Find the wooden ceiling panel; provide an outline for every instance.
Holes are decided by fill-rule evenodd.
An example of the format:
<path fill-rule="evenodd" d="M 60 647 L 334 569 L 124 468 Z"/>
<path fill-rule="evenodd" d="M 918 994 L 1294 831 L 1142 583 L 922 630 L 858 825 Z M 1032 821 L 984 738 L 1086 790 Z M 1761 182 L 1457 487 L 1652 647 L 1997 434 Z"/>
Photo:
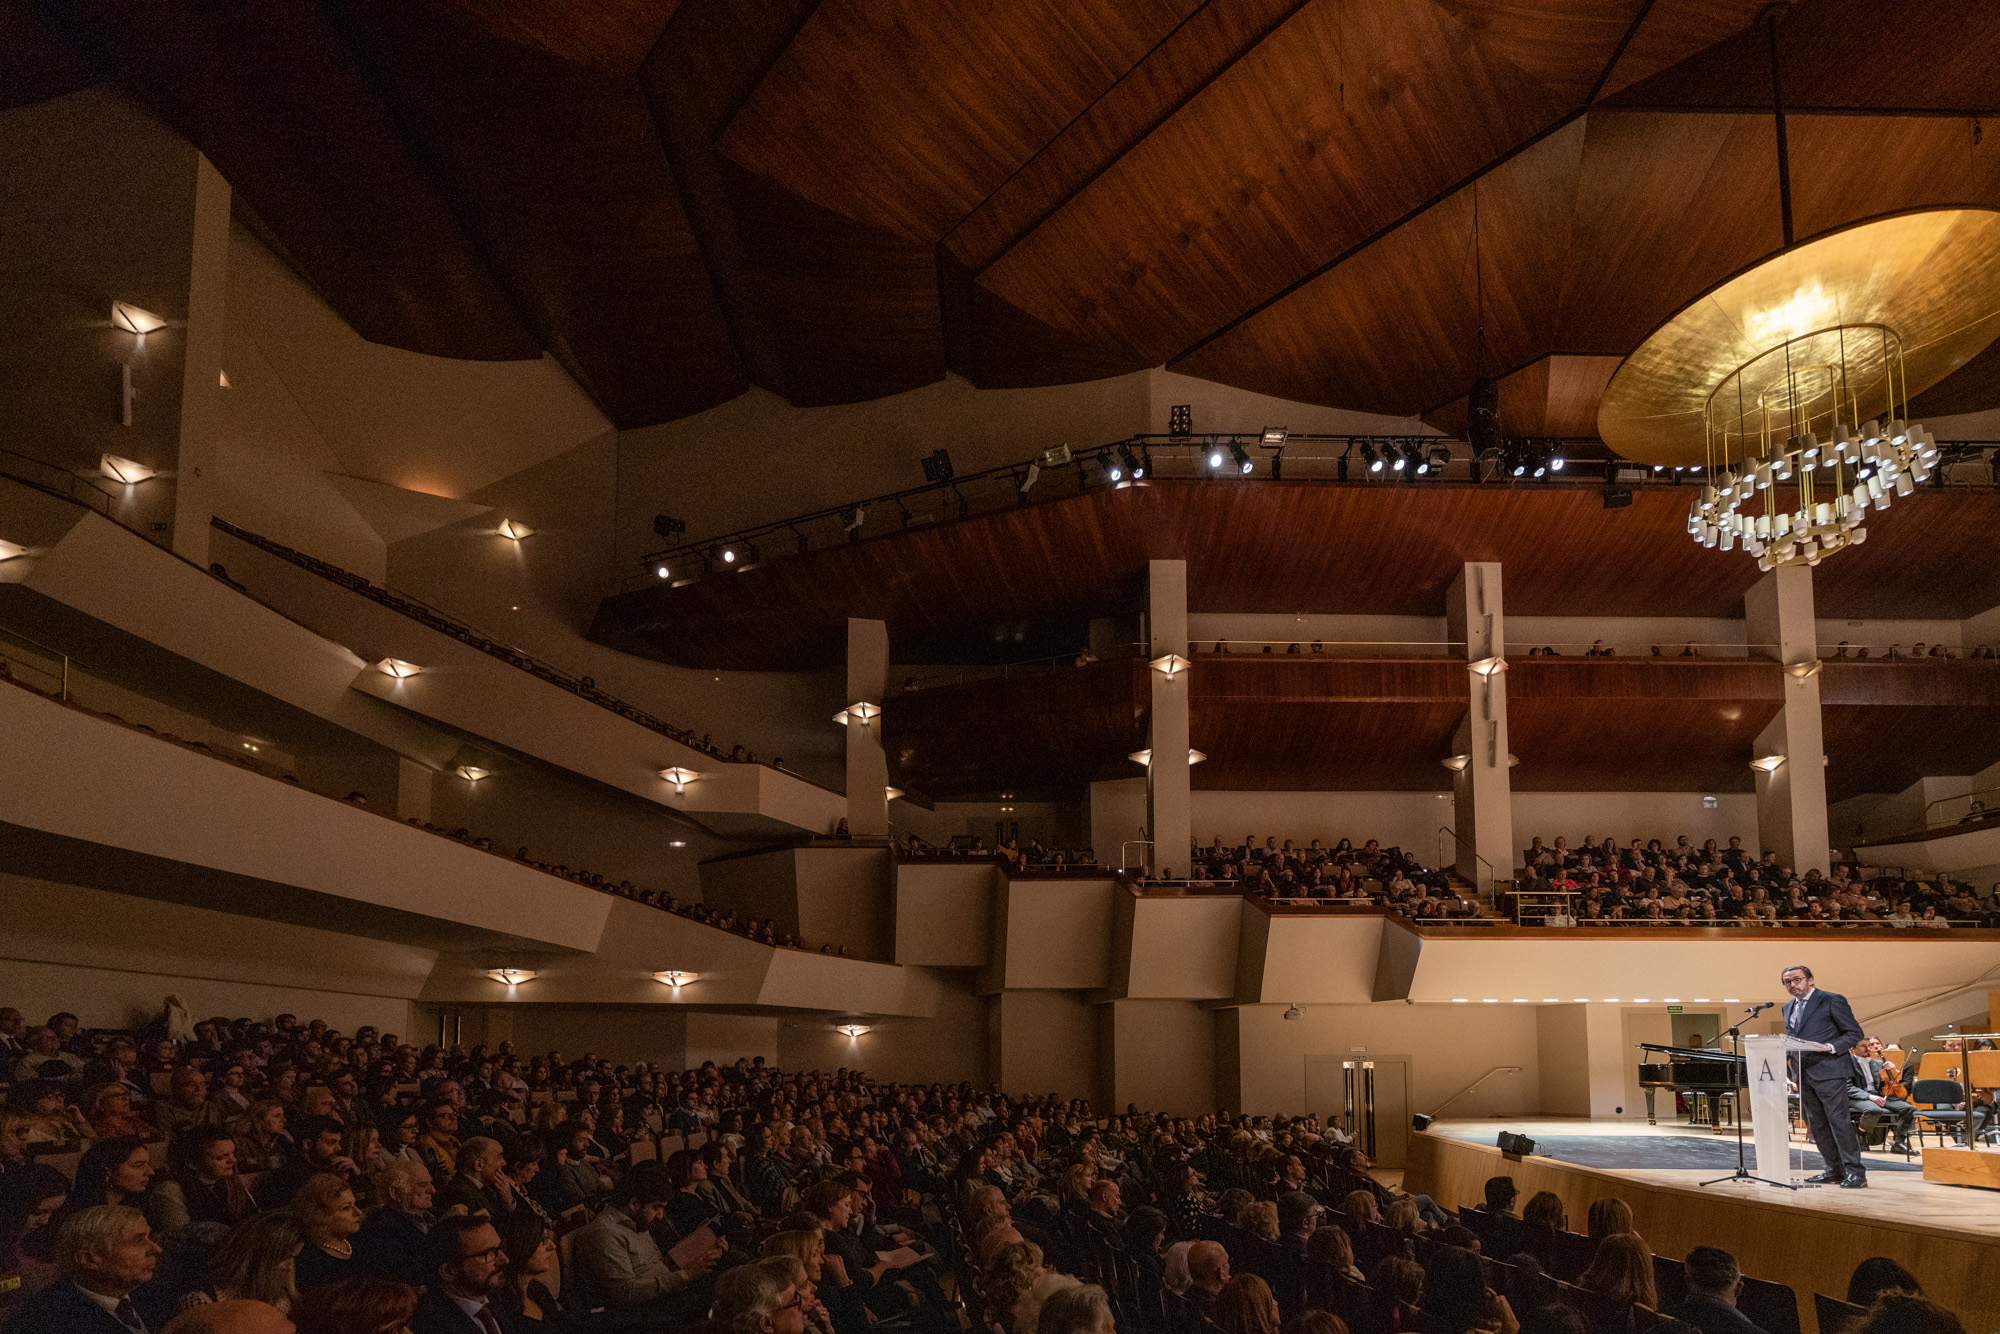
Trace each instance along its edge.
<path fill-rule="evenodd" d="M 1396 0 L 1362 7 L 1319 0 L 1302 8 L 992 266 L 981 280 L 1019 309 L 1081 338 L 1162 362 L 1303 278 L 1553 123 L 1568 109 L 1559 93 L 1526 77 L 1428 0 Z M 1610 54 L 1579 45 L 1572 56 L 1582 66 Z"/>
<path fill-rule="evenodd" d="M 1144 772 L 1126 757 L 1146 745 L 1149 686 L 1143 661 L 1105 662 L 1026 678 L 992 679 L 898 695 L 886 705 L 882 719 L 883 742 L 893 783 L 930 796 L 947 797 L 1014 787 L 1039 789 L 1080 787 L 1092 781 L 1136 776 Z"/>
<path fill-rule="evenodd" d="M 1863 117 L 1796 114 L 1786 117 L 1796 236 L 1803 240 L 1875 217 L 1920 208 L 1951 206 L 2000 207 L 2000 135 L 1986 136 L 1965 119 L 1933 117 Z"/>
<path fill-rule="evenodd" d="M 539 342 L 380 99 L 370 77 L 319 5 L 302 0 L 203 5 L 152 3 L 71 9 L 71 37 L 96 51 L 116 80 L 202 149 L 261 220 L 282 240 L 284 254 L 363 338 L 434 355 L 489 361 L 539 357 Z"/>
<path fill-rule="evenodd" d="M 1992 557 L 1992 539 L 2000 520 L 2000 494 L 1957 490 L 1927 490 L 1897 501 L 1891 510 L 1871 512 L 1867 521 L 1867 543 L 1847 549 L 1813 569 L 1815 603 L 1828 614 L 1871 619 L 1898 619 L 1924 615 L 1964 620 L 2000 605 L 2000 561 Z"/>
<path fill-rule="evenodd" d="M 1943 416 L 1984 411 L 2000 404 L 2000 341 L 1996 341 L 1937 384 L 1913 396 L 1910 406 L 1911 420 L 1928 420 Z"/>
<path fill-rule="evenodd" d="M 740 164 L 831 210 L 929 244 L 943 236 L 1170 33 L 1196 6 L 1197 0 L 1139 0 L 1117 5 L 1081 5 L 1062 0 L 1031 0 L 1004 6 L 966 5 L 940 0 L 823 0 L 722 136 L 722 150 Z"/>
<path fill-rule="evenodd" d="M 1440 791 L 1450 788 L 1450 774 L 1439 762 L 1451 753 L 1453 736 L 1468 707 L 1463 700 L 1442 699 L 1423 702 L 1372 703 L 1339 701 L 1260 704 L 1223 700 L 1197 709 L 1190 721 L 1190 745 L 1210 758 L 1193 768 L 1192 785 L 1199 790 L 1242 791 Z"/>
<path fill-rule="evenodd" d="M 456 16 L 402 0 L 339 0 L 344 27 L 390 91 L 401 116 L 527 311 L 545 344 L 621 429 L 688 415 L 736 396 L 749 386 L 644 99 L 633 80 L 605 77 L 536 49 L 504 41 Z"/>
<path fill-rule="evenodd" d="M 1598 96 L 1610 98 L 1628 87 L 1748 28 L 1769 5 L 1769 0 L 1654 0 L 1608 75 Z"/>
<path fill-rule="evenodd" d="M 1188 18 L 957 225 L 943 243 L 960 264 L 977 273 L 1135 143 L 1305 3 L 1301 0 L 1239 0 L 1235 4 L 1206 0 Z"/>
<path fill-rule="evenodd" d="M 681 0 L 567 0 L 560 6 L 525 5 L 516 0 L 439 0 L 444 5 L 495 36 L 608 76 L 630 78 L 635 74 L 672 17 Z"/>
<path fill-rule="evenodd" d="M 1550 0 L 1531 4 L 1513 0 L 1433 0 L 1484 50 L 1555 93 L 1565 104 L 1578 105 L 1589 95 L 1645 6 L 1640 0 L 1604 4 L 1602 0 Z"/>
<path fill-rule="evenodd" d="M 1774 131 L 1770 117 L 1593 112 L 1590 116 L 1571 235 L 1570 263 L 1557 339 L 1564 352 L 1623 356 L 1687 302 L 1783 244 Z"/>
<path fill-rule="evenodd" d="M 1974 775 L 2000 759 L 2000 708 L 1969 706 L 1918 706 L 1825 704 L 1821 712 L 1827 767 L 1828 799 L 1834 801 L 1871 793 L 1900 793 L 1925 776 Z"/>
<path fill-rule="evenodd" d="M 1485 327 L 1484 367 L 1519 365 L 1545 356 L 1551 343 L 1568 252 L 1571 208 L 1586 129 L 1580 119 L 1503 163 L 1492 172 L 1173 363 L 1171 368 L 1293 400 L 1336 402 L 1361 410 L 1408 416 L 1464 393 L 1479 371 L 1478 330 Z"/>

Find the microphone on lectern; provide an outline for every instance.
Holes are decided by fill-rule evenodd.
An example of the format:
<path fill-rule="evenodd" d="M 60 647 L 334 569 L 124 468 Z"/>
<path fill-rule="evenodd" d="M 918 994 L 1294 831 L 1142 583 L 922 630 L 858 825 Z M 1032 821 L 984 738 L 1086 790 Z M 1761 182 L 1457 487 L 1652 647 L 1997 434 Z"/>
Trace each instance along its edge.
<path fill-rule="evenodd" d="M 1774 1002 L 1763 1002 L 1750 1007 L 1749 1013 L 1754 1016 L 1756 1014 L 1773 1007 L 1778 1003 Z"/>

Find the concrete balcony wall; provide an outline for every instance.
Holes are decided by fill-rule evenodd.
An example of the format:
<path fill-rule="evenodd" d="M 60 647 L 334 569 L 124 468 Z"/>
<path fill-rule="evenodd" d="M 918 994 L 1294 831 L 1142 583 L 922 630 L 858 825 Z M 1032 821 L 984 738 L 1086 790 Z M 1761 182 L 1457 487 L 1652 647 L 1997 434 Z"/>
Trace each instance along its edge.
<path fill-rule="evenodd" d="M 1235 996 L 1243 904 L 1234 896 L 1148 898 L 1121 891 L 1115 899 L 1117 926 L 1111 991 L 1121 998 L 1211 1000 Z"/>
<path fill-rule="evenodd" d="M 1246 902 L 1242 906 L 1244 956 L 1239 962 L 1237 1004 L 1356 1004 L 1374 1000 L 1385 918 L 1371 915 L 1314 917 L 1270 916 Z"/>
<path fill-rule="evenodd" d="M 278 916 L 394 940 L 512 940 L 563 951 L 596 949 L 612 901 L 608 896 L 288 784 L 8 685 L 0 688 L 0 735 L 8 739 L 8 763 L 0 768 L 0 820 L 6 824 L 13 866 L 33 857 L 48 863 L 36 875 L 116 875 L 121 855 L 163 868 L 146 879 L 147 891 L 166 897 L 185 895 L 250 916 Z"/>
<path fill-rule="evenodd" d="M 437 956 L 433 950 L 0 872 L 0 889 L 8 906 L 8 929 L 0 938 L 0 970 L 6 1002 L 34 1016 L 73 1010 L 87 1027 L 137 1027 L 159 1015 L 165 995 L 177 994 L 198 1018 L 216 1014 L 265 1018 L 281 1011 L 322 1018 L 347 1032 L 364 1023 L 409 1036 L 410 1008 Z"/>
<path fill-rule="evenodd" d="M 1957 879 L 1969 879 L 1980 885 L 1990 885 L 1994 877 L 1987 871 L 2000 862 L 2000 824 L 1959 833 L 1948 833 L 1928 838 L 1870 844 L 1856 849 L 1856 853 L 1866 864 L 1951 872 Z"/>
<path fill-rule="evenodd" d="M 703 902 L 753 921 L 769 917 L 813 948 L 832 943 L 859 958 L 886 959 L 893 955 L 894 908 L 892 883 L 895 871 L 887 846 L 810 846 L 733 855 L 706 861 L 699 867 Z"/>
<path fill-rule="evenodd" d="M 995 902 L 1003 880 L 997 866 L 985 862 L 969 864 L 902 864 L 897 867 L 894 959 L 900 964 L 952 968 L 982 968 L 991 962 L 994 938 Z"/>
<path fill-rule="evenodd" d="M 981 990 L 1101 990 L 1111 985 L 1115 896 L 1123 892 L 1110 880 L 1007 880 L 995 898 L 994 938 L 998 950 L 981 980 Z"/>

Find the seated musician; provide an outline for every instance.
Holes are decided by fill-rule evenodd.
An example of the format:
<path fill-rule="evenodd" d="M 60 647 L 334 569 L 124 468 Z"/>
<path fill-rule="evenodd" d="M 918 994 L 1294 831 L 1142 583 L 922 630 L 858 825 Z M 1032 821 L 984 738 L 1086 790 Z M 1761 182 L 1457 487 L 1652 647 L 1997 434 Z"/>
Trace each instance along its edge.
<path fill-rule="evenodd" d="M 1881 1039 L 1868 1038 L 1854 1048 L 1851 1059 L 1854 1067 L 1853 1082 L 1850 1088 L 1850 1108 L 1857 1116 L 1871 1112 L 1886 1113 L 1891 1119 L 1891 1136 L 1886 1149 L 1891 1152 L 1901 1152 L 1908 1146 L 1913 1133 L 1915 1108 L 1907 1098 L 1907 1089 L 1900 1080 L 1901 1071 L 1885 1059 Z"/>
<path fill-rule="evenodd" d="M 1994 1127 L 1994 1113 L 1993 1094 L 1991 1090 L 1975 1089 L 1972 1093 L 1972 1133 L 1975 1138 L 1986 1136 Z M 1952 1072 L 1947 1077 L 1956 1083 L 1964 1072 L 1962 1063 L 1965 1044 L 1962 1038 L 1955 1036 L 1944 1039 L 1941 1051 L 1955 1058 L 1951 1063 Z M 1961 1101 L 1933 1104 L 1940 1109 L 1965 1110 L 1965 1104 Z"/>

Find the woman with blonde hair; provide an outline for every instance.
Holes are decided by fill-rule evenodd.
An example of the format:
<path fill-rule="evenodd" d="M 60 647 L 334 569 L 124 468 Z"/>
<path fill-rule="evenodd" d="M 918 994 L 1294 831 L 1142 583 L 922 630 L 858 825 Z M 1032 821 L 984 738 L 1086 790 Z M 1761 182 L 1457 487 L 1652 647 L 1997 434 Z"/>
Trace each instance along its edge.
<path fill-rule="evenodd" d="M 1241 1216 L 1239 1226 L 1260 1240 L 1269 1243 L 1275 1243 L 1280 1239 L 1276 1203 L 1269 1201 L 1257 1201 L 1248 1206 Z"/>
<path fill-rule="evenodd" d="M 1043 1307 L 1050 1297 L 1067 1289 L 1082 1286 L 1079 1280 L 1071 1276 L 1045 1270 L 1038 1274 L 1017 1299 L 1012 1309 L 1012 1321 L 1010 1327 L 1012 1334 L 1039 1334 L 1039 1319 Z"/>
<path fill-rule="evenodd" d="M 1115 1326 L 1108 1295 L 1103 1288 L 1093 1284 L 1075 1284 L 1051 1293 L 1042 1305 L 1034 1334 L 1114 1334 Z"/>
<path fill-rule="evenodd" d="M 251 1300 L 263 1302 L 285 1313 L 297 1298 L 295 1263 L 305 1241 L 297 1216 L 284 1210 L 252 1215 L 236 1225 L 222 1238 L 206 1265 L 207 1285 L 181 1299 L 181 1310 L 204 1303 L 228 1300 Z"/>
<path fill-rule="evenodd" d="M 1232 1277 L 1216 1297 L 1214 1320 L 1222 1334 L 1278 1334 L 1281 1321 L 1277 1302 L 1267 1283 L 1257 1275 L 1245 1273 Z"/>
<path fill-rule="evenodd" d="M 1594 1241 L 1613 1235 L 1635 1232 L 1633 1214 L 1629 1205 L 1621 1199 L 1614 1197 L 1604 1197 L 1592 1202 L 1587 1213 L 1587 1236 Z"/>
<path fill-rule="evenodd" d="M 1374 1196 L 1367 1191 L 1355 1190 L 1347 1194 L 1342 1201 L 1341 1212 L 1351 1232 L 1358 1233 L 1364 1224 L 1381 1222 L 1381 1218 Z"/>
<path fill-rule="evenodd" d="M 765 1257 L 787 1257 L 797 1262 L 799 1267 L 793 1282 L 802 1289 L 808 1328 L 820 1334 L 834 1334 L 831 1314 L 817 1296 L 817 1286 L 824 1275 L 824 1234 L 820 1229 L 782 1231 L 765 1239 L 760 1253 Z"/>
<path fill-rule="evenodd" d="M 355 1262 L 351 1238 L 361 1229 L 362 1217 L 351 1188 L 340 1176 L 320 1172 L 308 1178 L 291 1199 L 291 1209 L 297 1216 L 306 1241 L 295 1264 L 299 1291 L 363 1275 L 362 1267 Z"/>
<path fill-rule="evenodd" d="M 1423 1233 L 1426 1228 L 1415 1200 L 1403 1199 L 1392 1202 L 1383 1216 L 1384 1225 L 1398 1232 L 1413 1236 Z"/>

